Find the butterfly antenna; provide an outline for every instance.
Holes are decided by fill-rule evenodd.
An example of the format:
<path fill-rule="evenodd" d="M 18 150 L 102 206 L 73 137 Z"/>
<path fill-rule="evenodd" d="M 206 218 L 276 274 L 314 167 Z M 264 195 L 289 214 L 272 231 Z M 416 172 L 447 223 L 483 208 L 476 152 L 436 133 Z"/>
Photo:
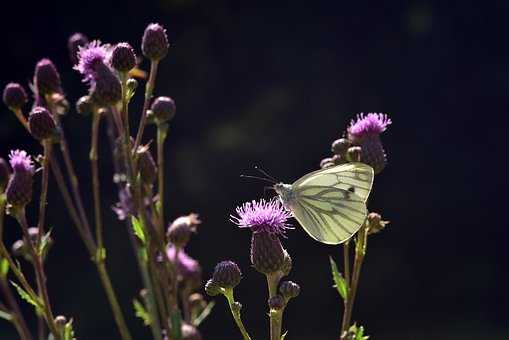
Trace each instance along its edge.
<path fill-rule="evenodd" d="M 256 179 L 268 182 L 272 184 L 276 184 L 277 182 L 269 178 L 260 177 L 256 176 L 244 175 L 240 175 L 240 177 L 245 178 L 249 178 Z"/>
<path fill-rule="evenodd" d="M 267 172 L 260 167 L 258 166 L 253 167 L 262 174 L 266 176 L 268 178 L 272 180 L 276 183 L 277 183 L 281 182 L 275 178 L 267 173 Z"/>

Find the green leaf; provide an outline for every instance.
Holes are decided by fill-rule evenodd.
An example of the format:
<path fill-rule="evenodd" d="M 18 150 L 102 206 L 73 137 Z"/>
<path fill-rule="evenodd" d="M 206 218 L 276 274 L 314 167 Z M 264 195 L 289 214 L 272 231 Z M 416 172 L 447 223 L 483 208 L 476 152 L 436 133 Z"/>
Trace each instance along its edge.
<path fill-rule="evenodd" d="M 346 301 L 348 296 L 348 286 L 344 278 L 339 271 L 336 264 L 334 260 L 330 256 L 330 262 L 333 279 L 334 282 L 334 286 L 338 291 L 341 297 Z"/>
<path fill-rule="evenodd" d="M 282 334 L 280 339 L 283 340 L 285 339 L 288 333 L 288 331 L 287 331 L 283 334 Z"/>
<path fill-rule="evenodd" d="M 73 321 L 72 319 L 68 322 L 67 322 L 64 328 L 63 335 L 63 340 L 74 340 L 74 332 L 72 323 Z"/>
<path fill-rule="evenodd" d="M 149 326 L 151 323 L 150 316 L 147 312 L 145 308 L 142 303 L 140 303 L 137 299 L 133 299 L 133 304 L 136 316 L 143 320 L 144 325 Z"/>
<path fill-rule="evenodd" d="M 199 315 L 193 320 L 193 325 L 197 327 L 208 317 L 212 310 L 215 305 L 215 303 L 216 302 L 212 301 L 207 304 L 207 305 Z"/>
<path fill-rule="evenodd" d="M 5 279 L 7 276 L 9 269 L 9 263 L 6 258 L 2 258 L 1 260 L 0 258 L 0 278 Z"/>
<path fill-rule="evenodd" d="M 41 242 L 39 246 L 38 253 L 38 254 L 44 258 L 49 250 L 50 247 L 52 243 L 51 236 L 51 229 L 41 237 Z"/>
<path fill-rule="evenodd" d="M 132 216 L 131 219 L 132 224 L 134 233 L 140 240 L 143 243 L 141 244 L 146 244 L 146 234 L 145 229 L 142 223 L 134 216 Z"/>
<path fill-rule="evenodd" d="M 21 287 L 19 285 L 12 281 L 10 281 L 11 283 L 16 289 L 21 298 L 30 304 L 34 306 L 37 312 L 39 312 L 42 308 L 42 304 L 36 299 L 32 298 L 32 296 Z"/>
<path fill-rule="evenodd" d="M 11 314 L 8 313 L 4 311 L 0 310 L 0 319 L 3 319 L 7 321 L 12 321 L 13 318 L 12 318 Z"/>

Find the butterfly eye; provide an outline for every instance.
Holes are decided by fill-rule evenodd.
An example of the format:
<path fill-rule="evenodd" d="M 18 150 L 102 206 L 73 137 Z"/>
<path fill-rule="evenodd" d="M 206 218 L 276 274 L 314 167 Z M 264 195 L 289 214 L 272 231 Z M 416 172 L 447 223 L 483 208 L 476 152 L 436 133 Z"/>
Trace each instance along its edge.
<path fill-rule="evenodd" d="M 353 187 L 349 187 L 348 190 L 349 192 L 354 193 L 355 193 L 355 188 Z"/>

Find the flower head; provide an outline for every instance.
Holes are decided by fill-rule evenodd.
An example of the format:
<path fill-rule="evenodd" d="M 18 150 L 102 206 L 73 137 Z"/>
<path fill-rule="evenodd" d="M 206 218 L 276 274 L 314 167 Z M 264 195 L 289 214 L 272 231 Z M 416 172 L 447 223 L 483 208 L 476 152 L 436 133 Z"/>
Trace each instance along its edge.
<path fill-rule="evenodd" d="M 62 93 L 61 83 L 60 76 L 53 62 L 49 59 L 46 58 L 39 61 L 36 65 L 34 77 L 34 83 L 38 94 L 43 96 L 48 94 L 49 95 L 56 93 Z"/>
<path fill-rule="evenodd" d="M 201 268 L 199 264 L 196 260 L 192 258 L 186 253 L 181 249 L 177 250 L 176 246 L 170 245 L 167 248 L 167 255 L 168 259 L 176 265 L 178 271 L 181 278 L 189 283 L 193 286 L 199 285 L 201 278 Z"/>
<path fill-rule="evenodd" d="M 142 51 L 144 56 L 153 61 L 157 61 L 165 57 L 168 52 L 169 45 L 165 29 L 161 25 L 156 23 L 152 23 L 147 26 L 144 33 L 142 40 Z"/>
<path fill-rule="evenodd" d="M 155 99 L 151 106 L 151 109 L 158 124 L 161 124 L 171 120 L 175 117 L 176 109 L 175 102 L 170 97 L 160 96 Z"/>
<path fill-rule="evenodd" d="M 111 55 L 111 64 L 117 71 L 122 72 L 128 72 L 136 66 L 136 57 L 135 53 L 133 49 L 129 44 L 124 42 L 125 43 L 120 43 L 115 46 L 112 50 Z"/>
<path fill-rule="evenodd" d="M 30 132 L 35 139 L 42 140 L 53 138 L 57 136 L 58 132 L 54 121 L 50 112 L 46 108 L 42 107 L 35 107 L 31 112 L 28 120 Z"/>
<path fill-rule="evenodd" d="M 212 279 L 217 285 L 223 288 L 234 288 L 240 283 L 242 276 L 240 269 L 236 263 L 232 261 L 226 260 L 228 261 L 223 261 L 217 264 L 215 267 Z"/>
<path fill-rule="evenodd" d="M 363 112 L 357 116 L 357 120 L 353 119 L 352 120 L 348 129 L 348 134 L 353 137 L 360 138 L 365 135 L 372 134 L 379 134 L 385 131 L 388 125 L 390 125 L 392 122 L 386 114 L 378 113 L 369 113 L 365 116 Z"/>
<path fill-rule="evenodd" d="M 12 150 L 9 156 L 9 160 L 11 167 L 15 173 L 28 173 L 33 174 L 34 170 L 34 166 L 30 156 L 23 150 Z"/>
<path fill-rule="evenodd" d="M 79 47 L 78 56 L 78 63 L 74 67 L 74 69 L 81 73 L 84 77 L 84 81 L 90 81 L 94 79 L 95 74 L 97 70 L 98 65 L 104 65 L 108 63 L 110 53 L 109 52 L 109 45 L 100 44 L 102 43 L 96 39 L 90 43 L 82 47 Z"/>
<path fill-rule="evenodd" d="M 20 84 L 16 83 L 10 83 L 6 85 L 3 94 L 3 101 L 9 108 L 14 109 L 20 109 L 27 101 L 27 94 L 24 88 Z"/>
<path fill-rule="evenodd" d="M 254 232 L 265 232 L 273 234 L 283 235 L 287 229 L 291 229 L 290 225 L 286 221 L 292 216 L 290 212 L 285 209 L 279 199 L 274 198 L 268 201 L 261 199 L 258 201 L 247 202 L 235 209 L 238 216 L 231 215 L 231 221 L 236 224 L 241 228 L 250 228 Z"/>

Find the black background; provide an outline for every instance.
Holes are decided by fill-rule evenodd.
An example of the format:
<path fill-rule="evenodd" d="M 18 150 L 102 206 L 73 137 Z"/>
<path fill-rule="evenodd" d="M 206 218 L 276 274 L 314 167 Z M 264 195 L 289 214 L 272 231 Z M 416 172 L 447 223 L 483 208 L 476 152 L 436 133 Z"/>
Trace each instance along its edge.
<path fill-rule="evenodd" d="M 109 43 L 128 41 L 139 50 L 142 31 L 149 22 L 159 22 L 167 28 L 172 47 L 168 57 L 162 62 L 155 94 L 173 96 L 178 106 L 167 145 L 167 217 L 197 211 L 205 222 L 187 250 L 201 262 L 207 279 L 218 260 L 233 259 L 243 268 L 244 280 L 235 292 L 244 306 L 243 317 L 255 340 L 268 338 L 265 278 L 249 267 L 250 232 L 238 229 L 227 220 L 237 204 L 264 196 L 262 183 L 239 179 L 240 173 L 251 173 L 253 165 L 260 165 L 287 183 L 318 167 L 319 160 L 329 155 L 330 143 L 342 134 L 350 119 L 359 112 L 386 112 L 394 122 L 382 137 L 389 157 L 389 166 L 376 179 L 370 207 L 392 222 L 386 231 L 371 238 L 353 318 L 365 326 L 374 339 L 509 339 L 507 316 L 507 223 L 505 205 L 507 150 L 506 146 L 508 77 L 507 18 L 509 5 L 501 1 L 444 1 L 360 2 L 296 1 L 267 5 L 257 2 L 171 0 L 157 1 L 10 2 L 4 6 L 2 20 L 1 87 L 11 80 L 28 84 L 38 59 L 49 56 L 59 68 L 67 95 L 72 102 L 87 91 L 68 60 L 66 40 L 75 30 Z M 57 241 L 48 261 L 49 285 L 56 312 L 74 318 L 79 339 L 118 339 L 109 308 L 94 268 L 67 215 L 56 187 L 51 185 L 47 218 Z M 302 294 L 291 303 L 284 316 L 289 339 L 337 339 L 341 305 L 330 278 L 328 254 L 340 259 L 340 248 L 318 244 L 297 227 L 283 242 L 295 261 L 291 278 L 302 286 Z M 109 208 L 116 200 L 105 134 L 101 149 L 104 214 L 109 267 L 136 339 L 147 338 L 150 333 L 132 316 L 130 300 L 141 286 L 124 225 L 117 222 Z M 90 119 L 71 112 L 64 121 L 89 209 L 91 205 L 88 157 Z M 0 155 L 6 157 L 10 149 L 24 148 L 35 154 L 42 152 L 4 106 L 0 116 Z M 201 328 L 205 339 L 229 339 L 240 338 L 223 300 L 218 298 L 216 308 Z M 6 242 L 13 242 L 21 233 L 11 218 L 7 221 Z M 11 326 L 0 322 L 0 339 L 16 339 Z M 141 89 L 132 107 L 133 122 L 139 120 Z"/>

